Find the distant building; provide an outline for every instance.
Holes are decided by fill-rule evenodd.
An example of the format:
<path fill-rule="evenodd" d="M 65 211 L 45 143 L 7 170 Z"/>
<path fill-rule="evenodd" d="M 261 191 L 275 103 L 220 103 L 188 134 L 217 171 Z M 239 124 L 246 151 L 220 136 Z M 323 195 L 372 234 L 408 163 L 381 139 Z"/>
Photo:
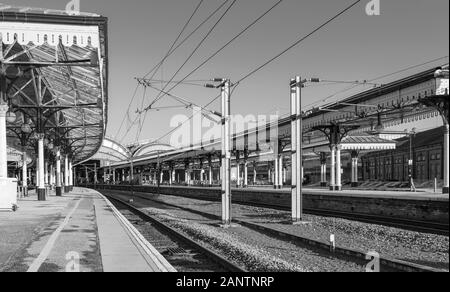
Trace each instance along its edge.
<path fill-rule="evenodd" d="M 397 149 L 393 151 L 387 151 L 375 152 L 362 156 L 361 160 L 362 164 L 362 179 L 376 181 L 408 181 L 409 173 L 409 169 L 408 162 L 410 158 L 410 138 L 406 137 L 401 139 L 397 140 Z M 413 167 L 413 178 L 418 182 L 425 182 L 434 180 L 436 177 L 439 181 L 443 179 L 443 145 L 444 129 L 441 127 L 439 128 L 416 134 L 412 139 Z"/>

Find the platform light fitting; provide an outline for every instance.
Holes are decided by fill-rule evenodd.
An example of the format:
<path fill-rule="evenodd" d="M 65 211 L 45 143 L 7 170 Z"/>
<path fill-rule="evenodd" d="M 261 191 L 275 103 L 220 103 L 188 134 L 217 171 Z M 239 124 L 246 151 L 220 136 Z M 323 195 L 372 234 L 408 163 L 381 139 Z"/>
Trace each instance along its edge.
<path fill-rule="evenodd" d="M 8 111 L 6 114 L 6 120 L 8 123 L 12 123 L 16 122 L 17 118 L 17 115 L 12 111 Z"/>
<path fill-rule="evenodd" d="M 31 127 L 28 123 L 24 123 L 23 125 L 22 123 L 21 130 L 22 132 L 26 134 L 30 134 L 32 131 Z"/>

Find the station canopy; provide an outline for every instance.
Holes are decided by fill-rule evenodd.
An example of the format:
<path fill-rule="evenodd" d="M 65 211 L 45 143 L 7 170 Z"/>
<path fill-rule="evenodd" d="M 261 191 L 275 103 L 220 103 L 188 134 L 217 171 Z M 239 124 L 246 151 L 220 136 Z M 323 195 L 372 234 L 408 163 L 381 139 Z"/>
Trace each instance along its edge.
<path fill-rule="evenodd" d="M 22 128 L 24 124 L 29 124 L 33 131 L 27 140 L 30 153 L 34 152 L 33 134 L 39 127 L 44 129 L 48 144 L 53 144 L 72 154 L 75 163 L 89 159 L 101 148 L 107 122 L 108 84 L 107 19 L 96 14 L 84 13 L 77 15 L 69 15 L 64 11 L 49 10 L 24 7 L 16 7 L 0 4 L 0 44 L 2 44 L 0 55 L 0 64 L 7 78 L 10 109 L 16 113 L 16 122 L 8 122 L 8 146 L 14 148 L 24 147 Z M 44 120 L 44 124 L 39 124 L 40 119 Z"/>

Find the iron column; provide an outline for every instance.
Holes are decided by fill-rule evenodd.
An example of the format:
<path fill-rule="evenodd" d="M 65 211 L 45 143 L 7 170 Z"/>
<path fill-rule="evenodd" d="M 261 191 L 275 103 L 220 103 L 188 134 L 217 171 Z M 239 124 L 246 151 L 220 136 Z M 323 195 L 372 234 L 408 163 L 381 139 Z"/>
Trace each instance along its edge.
<path fill-rule="evenodd" d="M 62 196 L 62 192 L 61 175 L 61 153 L 59 148 L 58 147 L 56 154 L 56 196 L 58 196 L 58 197 Z"/>
<path fill-rule="evenodd" d="M 444 143 L 444 150 L 443 148 L 444 154 L 443 160 L 444 162 L 444 178 L 443 193 L 448 195 L 449 191 L 449 167 L 450 149 L 449 151 L 450 141 L 449 124 L 447 123 L 445 124 Z"/>
<path fill-rule="evenodd" d="M 39 172 L 38 193 L 38 200 L 41 201 L 45 201 L 46 199 L 45 178 L 45 174 L 44 167 L 45 163 L 44 152 L 44 134 L 38 134 L 38 152 L 39 162 L 37 168 L 38 166 Z"/>

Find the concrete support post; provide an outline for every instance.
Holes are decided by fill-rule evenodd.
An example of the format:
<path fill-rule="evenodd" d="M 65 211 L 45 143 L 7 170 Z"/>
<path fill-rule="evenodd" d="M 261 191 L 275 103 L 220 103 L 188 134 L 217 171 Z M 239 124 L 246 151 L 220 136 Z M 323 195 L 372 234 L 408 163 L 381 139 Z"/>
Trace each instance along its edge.
<path fill-rule="evenodd" d="M 330 190 L 334 191 L 335 190 L 336 182 L 336 146 L 334 145 L 332 145 L 331 154 L 331 164 L 330 168 L 331 172 L 330 185 Z"/>
<path fill-rule="evenodd" d="M 338 191 L 342 191 L 342 173 L 341 154 L 341 147 L 339 144 L 336 148 L 336 181 L 335 190 Z"/>
<path fill-rule="evenodd" d="M 41 201 L 45 201 L 46 199 L 45 177 L 45 172 L 44 167 L 45 167 L 44 146 L 44 134 L 39 134 L 38 145 L 38 152 L 39 162 L 38 167 L 39 171 L 39 175 L 38 190 L 37 189 L 38 195 L 38 200 Z"/>
<path fill-rule="evenodd" d="M 4 104 L 0 104 L 0 178 L 7 178 L 8 176 L 7 165 L 7 140 L 6 119 L 6 115 L 8 111 L 8 105 Z M 1 99 L 0 102 L 2 102 Z"/>
<path fill-rule="evenodd" d="M 56 156 L 56 196 L 60 197 L 61 195 L 62 197 L 62 193 L 61 174 L 61 154 L 60 149 L 57 149 Z"/>
<path fill-rule="evenodd" d="M 449 125 L 447 122 L 445 126 L 444 141 L 444 146 L 443 150 L 444 152 L 443 159 L 444 167 L 444 171 L 443 176 L 444 174 L 444 180 L 443 193 L 445 194 L 449 194 L 449 180 L 450 178 L 449 173 L 450 175 L 449 169 L 450 149 L 449 150 L 450 142 L 449 140 L 450 136 Z"/>

